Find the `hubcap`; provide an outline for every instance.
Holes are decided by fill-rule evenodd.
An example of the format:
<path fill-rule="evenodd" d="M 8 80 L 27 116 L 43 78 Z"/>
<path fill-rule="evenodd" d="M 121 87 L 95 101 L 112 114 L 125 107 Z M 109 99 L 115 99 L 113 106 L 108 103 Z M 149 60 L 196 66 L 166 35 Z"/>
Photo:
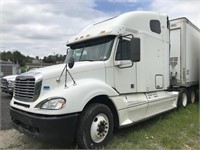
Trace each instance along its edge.
<path fill-rule="evenodd" d="M 187 97 L 186 93 L 183 93 L 182 96 L 182 105 L 185 107 L 187 104 Z"/>
<path fill-rule="evenodd" d="M 106 137 L 108 133 L 109 129 L 109 121 L 106 115 L 104 114 L 98 114 L 93 120 L 93 122 L 92 122 L 90 131 L 91 137 L 94 142 L 99 143 L 103 141 Z"/>

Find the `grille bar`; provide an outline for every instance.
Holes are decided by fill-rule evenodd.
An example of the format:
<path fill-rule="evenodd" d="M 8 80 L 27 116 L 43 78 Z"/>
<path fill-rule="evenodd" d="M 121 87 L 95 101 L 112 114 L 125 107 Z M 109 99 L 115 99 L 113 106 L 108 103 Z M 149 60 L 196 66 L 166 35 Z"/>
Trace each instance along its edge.
<path fill-rule="evenodd" d="M 17 91 L 19 92 L 15 93 L 17 97 L 17 95 L 21 95 L 24 96 L 22 95 L 27 96 L 32 96 L 32 93 L 34 92 L 21 92 Z"/>
<path fill-rule="evenodd" d="M 32 95 L 24 94 L 17 94 L 14 96 L 20 98 L 20 97 L 24 99 L 25 98 L 33 98 L 33 96 Z"/>
<path fill-rule="evenodd" d="M 34 86 L 35 84 L 36 83 L 30 84 L 28 83 L 24 84 L 26 83 L 20 84 L 22 83 L 17 83 L 18 86 Z"/>
<path fill-rule="evenodd" d="M 20 92 L 24 92 L 24 90 L 25 89 L 21 88 L 16 89 Z M 34 92 L 34 89 L 26 89 L 26 91 L 30 92 Z"/>
<path fill-rule="evenodd" d="M 27 89 L 33 89 L 34 91 L 35 86 L 34 88 L 35 85 L 26 85 L 22 86 L 15 84 L 16 89 L 20 89 L 18 90 L 22 89 L 26 89 L 27 87 L 28 86 L 30 87 Z"/>

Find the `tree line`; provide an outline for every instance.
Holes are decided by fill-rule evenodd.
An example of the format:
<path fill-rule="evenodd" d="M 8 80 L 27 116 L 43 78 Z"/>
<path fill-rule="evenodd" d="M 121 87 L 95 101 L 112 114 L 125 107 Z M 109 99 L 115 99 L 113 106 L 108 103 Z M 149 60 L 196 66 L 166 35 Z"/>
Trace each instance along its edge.
<path fill-rule="evenodd" d="M 61 55 L 59 54 L 46 56 L 42 59 L 39 59 L 39 56 L 33 57 L 23 55 L 22 53 L 16 50 L 17 51 L 10 52 L 12 51 L 5 51 L 0 53 L 0 59 L 4 61 L 12 61 L 13 63 L 18 64 L 22 67 L 26 66 L 27 63 L 32 63 L 33 60 L 36 59 L 43 62 L 44 63 L 50 63 L 63 62 L 65 59 L 66 55 Z"/>

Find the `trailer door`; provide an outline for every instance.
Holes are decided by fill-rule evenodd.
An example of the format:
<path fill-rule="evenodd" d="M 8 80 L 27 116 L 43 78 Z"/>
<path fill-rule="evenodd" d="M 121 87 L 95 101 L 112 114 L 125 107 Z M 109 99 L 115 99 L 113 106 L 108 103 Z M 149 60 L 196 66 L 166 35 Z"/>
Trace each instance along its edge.
<path fill-rule="evenodd" d="M 174 29 L 170 31 L 170 41 L 171 45 L 170 54 L 170 73 L 171 85 L 176 85 L 181 83 L 181 68 L 180 70 L 181 66 L 180 62 L 181 56 L 180 58 L 181 54 L 180 50 L 181 48 L 181 30 L 179 27 L 178 29 Z"/>

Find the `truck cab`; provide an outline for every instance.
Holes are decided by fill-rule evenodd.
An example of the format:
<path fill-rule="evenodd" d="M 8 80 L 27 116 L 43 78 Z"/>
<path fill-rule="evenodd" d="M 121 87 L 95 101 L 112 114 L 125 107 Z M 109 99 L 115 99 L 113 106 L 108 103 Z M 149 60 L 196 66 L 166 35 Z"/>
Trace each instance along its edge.
<path fill-rule="evenodd" d="M 120 128 L 132 125 L 140 121 L 177 107 L 178 96 L 178 92 L 174 91 L 168 91 L 170 86 L 169 61 L 169 21 L 167 16 L 163 14 L 150 12 L 130 12 L 89 26 L 77 35 L 67 41 L 68 53 L 65 64 L 57 65 L 39 69 L 21 75 L 16 78 L 14 96 L 10 104 L 10 109 L 13 125 L 16 129 L 24 133 L 43 140 L 58 139 L 65 142 L 76 141 L 81 148 L 98 148 L 106 144 L 112 136 L 113 128 Z"/>
<path fill-rule="evenodd" d="M 4 76 L 1 80 L 1 91 L 9 94 L 12 96 L 13 94 L 14 86 L 15 78 L 19 75 L 7 75 L 9 76 Z"/>

